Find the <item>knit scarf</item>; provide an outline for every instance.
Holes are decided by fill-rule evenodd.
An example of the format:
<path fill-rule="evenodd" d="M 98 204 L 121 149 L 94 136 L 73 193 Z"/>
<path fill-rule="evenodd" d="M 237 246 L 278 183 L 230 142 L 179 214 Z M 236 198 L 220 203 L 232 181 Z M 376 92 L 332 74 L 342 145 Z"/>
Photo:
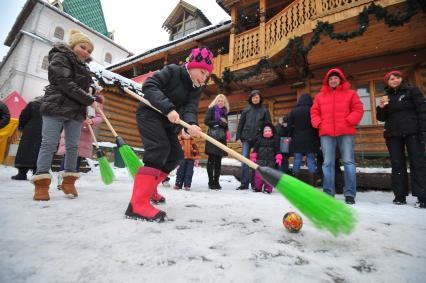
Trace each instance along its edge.
<path fill-rule="evenodd" d="M 226 107 L 220 108 L 220 107 L 216 105 L 215 108 L 215 113 L 214 111 L 215 117 L 215 121 L 219 121 L 221 117 L 224 117 L 227 113 L 227 109 Z"/>

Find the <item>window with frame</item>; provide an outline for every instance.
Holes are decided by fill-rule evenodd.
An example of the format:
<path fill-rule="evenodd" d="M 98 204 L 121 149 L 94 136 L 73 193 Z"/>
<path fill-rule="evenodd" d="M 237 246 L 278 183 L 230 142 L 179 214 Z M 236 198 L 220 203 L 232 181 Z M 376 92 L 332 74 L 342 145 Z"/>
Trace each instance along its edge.
<path fill-rule="evenodd" d="M 112 54 L 108 52 L 105 54 L 104 62 L 105 61 L 106 63 L 110 63 L 111 65 L 112 61 Z"/>
<path fill-rule="evenodd" d="M 56 27 L 54 33 L 54 37 L 60 40 L 63 40 L 64 38 L 64 29 L 60 27 Z"/>
<path fill-rule="evenodd" d="M 173 40 L 180 38 L 189 34 L 195 31 L 196 29 L 196 19 L 191 14 L 184 11 L 182 15 L 174 26 L 173 28 L 172 37 Z"/>
<path fill-rule="evenodd" d="M 48 56 L 44 56 L 42 60 L 41 67 L 41 69 L 46 70 L 48 69 L 49 62 L 48 61 Z"/>
<path fill-rule="evenodd" d="M 379 103 L 380 99 L 384 94 L 385 88 L 385 83 L 381 80 L 368 80 L 364 81 L 355 83 L 355 88 L 360 99 L 363 104 L 364 110 L 364 114 L 361 121 L 360 121 L 359 125 L 379 125 L 384 123 L 377 121 L 376 116 L 376 107 Z"/>

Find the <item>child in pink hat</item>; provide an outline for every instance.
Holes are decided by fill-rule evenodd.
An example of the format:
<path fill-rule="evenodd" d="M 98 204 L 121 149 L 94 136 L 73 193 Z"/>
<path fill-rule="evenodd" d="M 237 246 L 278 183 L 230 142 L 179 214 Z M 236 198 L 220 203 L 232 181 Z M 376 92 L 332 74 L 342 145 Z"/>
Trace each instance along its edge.
<path fill-rule="evenodd" d="M 129 218 L 160 222 L 164 221 L 166 213 L 154 207 L 151 203 L 151 199 L 156 203 L 165 202 L 165 198 L 157 192 L 157 187 L 180 163 L 183 158 L 183 153 L 177 135 L 181 128 L 178 124 L 181 119 L 192 125 L 187 131 L 192 137 L 198 137 L 201 130 L 197 124 L 198 105 L 201 94 L 201 88 L 206 82 L 213 70 L 213 55 L 211 51 L 204 47 L 193 49 L 188 58 L 187 64 L 179 65 L 173 64 L 166 66 L 160 71 L 156 72 L 153 77 L 146 80 L 142 88 L 145 98 L 155 107 L 163 113 L 162 115 L 141 102 L 136 114 L 138 127 L 145 150 L 143 159 L 145 166 L 140 168 L 135 176 L 132 196 L 125 214 Z"/>

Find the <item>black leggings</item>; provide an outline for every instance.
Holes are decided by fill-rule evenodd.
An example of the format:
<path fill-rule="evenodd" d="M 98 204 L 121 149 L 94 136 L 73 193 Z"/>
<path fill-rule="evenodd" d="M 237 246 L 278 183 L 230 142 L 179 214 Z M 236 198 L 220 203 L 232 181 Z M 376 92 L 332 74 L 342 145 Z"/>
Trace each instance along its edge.
<path fill-rule="evenodd" d="M 407 149 L 408 159 L 410 165 L 411 187 L 412 195 L 417 197 L 426 198 L 426 162 L 425 149 L 424 145 L 420 143 L 418 135 L 413 135 L 390 137 L 386 137 L 386 144 L 389 150 L 392 167 L 392 173 L 391 177 L 392 181 L 392 188 L 396 197 L 400 197 L 407 196 L 409 192 L 407 167 L 406 164 L 405 148 Z"/>
<path fill-rule="evenodd" d="M 208 175 L 209 179 L 209 183 L 211 184 L 219 181 L 219 179 L 221 171 L 221 162 L 222 156 L 216 155 L 208 155 L 207 168 Z"/>

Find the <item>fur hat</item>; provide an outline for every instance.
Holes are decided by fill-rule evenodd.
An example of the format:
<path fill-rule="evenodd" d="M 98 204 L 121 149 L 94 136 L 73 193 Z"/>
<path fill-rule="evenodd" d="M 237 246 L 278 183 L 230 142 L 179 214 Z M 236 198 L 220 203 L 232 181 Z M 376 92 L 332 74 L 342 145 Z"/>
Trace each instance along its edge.
<path fill-rule="evenodd" d="M 71 29 L 69 33 L 70 33 L 69 42 L 68 42 L 71 48 L 74 48 L 74 46 L 80 43 L 87 43 L 91 45 L 91 46 L 93 50 L 94 46 L 92 42 L 89 37 L 81 32 L 80 30 L 76 29 Z"/>
<path fill-rule="evenodd" d="M 188 69 L 198 68 L 207 70 L 210 74 L 212 73 L 213 69 L 213 55 L 211 51 L 205 47 L 199 47 L 201 48 L 196 48 L 192 50 L 187 60 L 187 61 L 186 65 Z"/>
<path fill-rule="evenodd" d="M 402 73 L 400 71 L 396 70 L 393 70 L 389 72 L 384 76 L 384 82 L 387 84 L 391 76 L 394 75 L 401 77 L 403 77 Z"/>

